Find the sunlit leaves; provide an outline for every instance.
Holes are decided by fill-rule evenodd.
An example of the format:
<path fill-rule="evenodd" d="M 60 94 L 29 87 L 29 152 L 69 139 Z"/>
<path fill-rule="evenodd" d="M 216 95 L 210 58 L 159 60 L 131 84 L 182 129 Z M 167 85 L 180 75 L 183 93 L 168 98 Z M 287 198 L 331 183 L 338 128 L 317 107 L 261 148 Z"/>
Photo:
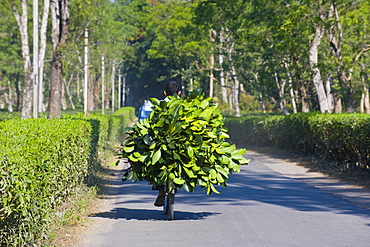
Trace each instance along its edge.
<path fill-rule="evenodd" d="M 225 186 L 230 173 L 240 171 L 240 165 L 249 163 L 243 156 L 245 149 L 237 150 L 235 145 L 231 145 L 225 141 L 227 129 L 224 127 L 223 118 L 219 109 L 212 98 L 206 98 L 199 92 L 193 92 L 187 97 L 171 97 L 169 102 L 152 99 L 154 107 L 150 117 L 136 123 L 122 147 L 120 156 L 128 158 L 133 167 L 133 171 L 136 175 L 134 180 L 146 180 L 150 183 L 160 185 L 171 183 L 190 192 L 197 186 L 205 187 L 207 193 L 218 192 L 213 185 L 220 185 Z"/>

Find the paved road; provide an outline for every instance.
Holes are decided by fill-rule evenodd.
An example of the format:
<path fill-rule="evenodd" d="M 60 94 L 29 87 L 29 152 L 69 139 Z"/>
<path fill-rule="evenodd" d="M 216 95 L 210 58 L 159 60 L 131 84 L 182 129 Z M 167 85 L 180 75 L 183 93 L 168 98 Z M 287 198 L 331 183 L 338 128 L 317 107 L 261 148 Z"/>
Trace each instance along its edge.
<path fill-rule="evenodd" d="M 208 196 L 200 189 L 192 194 L 181 190 L 176 196 L 175 211 L 175 221 L 167 221 L 161 209 L 153 205 L 157 193 L 144 182 L 138 183 L 120 182 L 120 176 L 113 182 L 111 191 L 99 206 L 100 212 L 92 216 L 92 225 L 81 237 L 79 246 L 98 247 L 106 247 L 174 246 L 178 247 L 187 246 L 233 246 L 262 246 L 307 246 L 311 247 L 320 246 L 370 246 L 370 210 L 356 206 L 346 200 L 315 187 L 300 178 L 291 178 L 271 169 L 256 158 L 248 166 L 244 166 L 241 173 L 233 174 L 230 179 L 228 188 L 220 188 L 221 194 Z M 280 162 L 275 160 L 275 166 Z"/>

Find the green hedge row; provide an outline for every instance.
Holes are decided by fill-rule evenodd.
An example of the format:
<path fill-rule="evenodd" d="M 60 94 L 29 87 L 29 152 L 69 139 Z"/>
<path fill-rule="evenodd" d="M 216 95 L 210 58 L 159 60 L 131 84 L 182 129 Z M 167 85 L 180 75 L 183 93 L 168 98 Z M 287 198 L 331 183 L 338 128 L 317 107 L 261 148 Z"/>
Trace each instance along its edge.
<path fill-rule="evenodd" d="M 79 114 L 64 116 L 60 119 L 13 119 L 0 122 L 0 242 L 0 246 L 21 246 L 38 244 L 46 235 L 48 224 L 55 215 L 53 210 L 70 195 L 74 194 L 79 185 L 83 184 L 99 163 L 100 157 L 109 142 L 123 141 L 123 136 L 117 136 L 118 133 L 124 133 L 123 130 L 134 117 L 129 110 L 124 110 L 128 113 L 113 115 L 92 114 L 86 118 Z"/>
<path fill-rule="evenodd" d="M 370 164 L 370 115 L 366 114 L 332 114 L 310 113 L 300 113 L 286 116 L 270 116 L 266 115 L 254 116 L 245 116 L 241 118 L 236 118 L 230 117 L 225 120 L 225 124 L 229 129 L 229 133 L 231 137 L 231 141 L 249 148 L 253 146 L 274 146 L 288 151 L 305 154 L 314 155 L 319 158 L 341 165 L 345 168 L 349 166 L 353 166 L 369 168 Z"/>

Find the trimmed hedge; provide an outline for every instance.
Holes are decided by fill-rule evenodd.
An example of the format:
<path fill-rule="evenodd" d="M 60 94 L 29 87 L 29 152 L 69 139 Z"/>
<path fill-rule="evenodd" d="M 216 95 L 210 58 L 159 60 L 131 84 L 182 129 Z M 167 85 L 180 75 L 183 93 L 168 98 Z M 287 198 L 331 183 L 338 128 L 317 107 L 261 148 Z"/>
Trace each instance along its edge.
<path fill-rule="evenodd" d="M 0 122 L 0 136 L 2 145 L 0 147 L 0 167 L 1 172 L 0 179 L 1 190 L 0 215 L 1 223 L 0 227 L 1 245 L 14 246 L 23 246 L 27 244 L 32 244 L 43 237 L 53 209 L 57 205 L 67 196 L 74 191 L 75 187 L 82 182 L 86 174 L 91 147 L 92 127 L 87 121 L 65 120 L 28 119 L 26 120 L 11 120 Z"/>
<path fill-rule="evenodd" d="M 243 145 L 247 147 L 258 146 L 274 146 L 288 151 L 317 156 L 317 157 L 343 166 L 343 168 L 354 167 L 370 168 L 370 115 L 366 114 L 336 114 L 306 113 L 300 113 L 286 116 L 247 116 L 240 118 L 226 118 L 225 123 L 229 130 L 231 140 L 239 145 Z"/>
<path fill-rule="evenodd" d="M 101 155 L 109 142 L 121 141 L 123 137 L 116 134 L 121 133 L 132 117 L 130 108 L 120 115 L 114 116 L 95 114 L 85 117 L 81 114 L 65 116 L 61 119 L 13 119 L 0 122 L 0 242 L 0 246 L 13 246 L 38 245 L 41 240 L 46 238 L 49 222 L 55 217 L 54 209 L 69 196 L 77 192 L 76 189 L 85 182 L 94 169 L 98 169 L 99 161 L 103 159 Z"/>

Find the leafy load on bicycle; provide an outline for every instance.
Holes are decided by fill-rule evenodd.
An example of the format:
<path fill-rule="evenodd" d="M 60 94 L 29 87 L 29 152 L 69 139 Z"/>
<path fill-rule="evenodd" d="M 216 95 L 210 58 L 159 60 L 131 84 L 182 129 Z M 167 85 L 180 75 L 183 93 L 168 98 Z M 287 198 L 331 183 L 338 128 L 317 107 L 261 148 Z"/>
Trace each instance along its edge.
<path fill-rule="evenodd" d="M 124 181 L 130 179 L 134 181 L 145 180 L 154 185 L 163 185 L 172 184 L 191 193 L 197 185 L 205 188 L 207 193 L 219 193 L 213 185 L 220 185 L 225 187 L 230 173 L 240 171 L 240 165 L 246 165 L 249 161 L 244 158 L 245 149 L 239 149 L 224 140 L 229 138 L 220 109 L 211 97 L 206 98 L 198 90 L 190 93 L 188 97 L 169 97 L 169 101 L 162 101 L 152 98 L 153 110 L 149 118 L 139 121 L 129 130 L 128 135 L 121 147 L 119 157 L 127 158 L 132 168 L 123 178 Z"/>

